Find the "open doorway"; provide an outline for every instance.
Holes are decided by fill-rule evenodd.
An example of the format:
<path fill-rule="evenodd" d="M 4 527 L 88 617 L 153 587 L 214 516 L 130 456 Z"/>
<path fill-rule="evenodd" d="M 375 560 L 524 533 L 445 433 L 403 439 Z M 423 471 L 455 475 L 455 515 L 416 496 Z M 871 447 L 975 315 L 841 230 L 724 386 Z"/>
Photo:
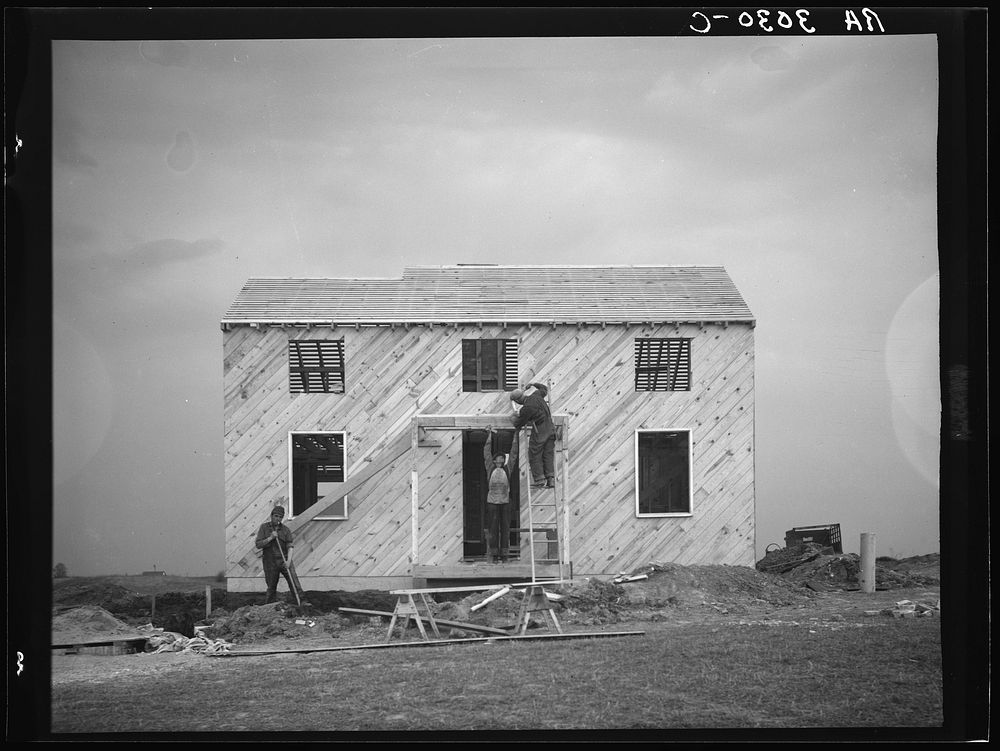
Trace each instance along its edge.
<path fill-rule="evenodd" d="M 463 438 L 463 560 L 486 560 L 487 544 L 485 533 L 486 515 L 487 477 L 484 454 L 484 447 L 488 434 L 486 430 L 464 430 Z M 520 527 L 520 483 L 515 479 L 519 477 L 519 470 L 516 464 L 512 469 L 510 521 L 510 555 L 513 560 L 519 558 L 519 532 L 513 531 Z M 491 452 L 509 454 L 516 433 L 512 430 L 495 430 L 492 435 Z"/>

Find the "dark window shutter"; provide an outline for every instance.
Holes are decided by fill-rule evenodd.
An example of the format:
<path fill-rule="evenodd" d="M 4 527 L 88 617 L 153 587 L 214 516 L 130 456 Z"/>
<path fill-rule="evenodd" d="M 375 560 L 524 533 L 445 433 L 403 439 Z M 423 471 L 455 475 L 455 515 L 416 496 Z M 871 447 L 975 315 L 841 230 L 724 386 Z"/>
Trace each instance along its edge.
<path fill-rule="evenodd" d="M 289 340 L 289 362 L 290 392 L 295 393 L 345 393 L 344 365 L 344 349 L 342 340 Z"/>
<path fill-rule="evenodd" d="M 516 389 L 517 377 L 517 339 L 464 339 L 462 343 L 462 388 L 464 392 L 502 391 Z"/>
<path fill-rule="evenodd" d="M 503 379 L 502 390 L 509 391 L 516 389 L 518 382 L 518 341 L 515 339 L 504 340 L 503 355 Z"/>

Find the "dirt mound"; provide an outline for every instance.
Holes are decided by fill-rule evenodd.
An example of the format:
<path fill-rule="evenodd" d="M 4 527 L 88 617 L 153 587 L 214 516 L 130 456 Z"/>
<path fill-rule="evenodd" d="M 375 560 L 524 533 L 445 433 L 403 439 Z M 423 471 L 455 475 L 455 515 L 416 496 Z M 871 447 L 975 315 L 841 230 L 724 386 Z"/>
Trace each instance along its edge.
<path fill-rule="evenodd" d="M 798 605 L 809 601 L 811 593 L 796 587 L 783 579 L 745 567 L 733 566 L 685 566 L 677 564 L 655 562 L 633 572 L 629 577 L 634 580 L 617 583 L 589 581 L 585 586 L 575 584 L 566 589 L 568 607 L 591 613 L 593 622 L 615 622 L 627 614 L 630 618 L 637 611 L 664 616 L 671 610 L 710 608 L 725 613 L 744 612 L 751 608 Z"/>
<path fill-rule="evenodd" d="M 205 622 L 206 600 L 204 590 L 161 592 L 154 595 L 135 592 L 107 577 L 73 577 L 54 581 L 53 586 L 53 613 L 58 614 L 84 605 L 99 607 L 134 626 L 148 624 L 188 637 L 194 637 L 194 626 Z M 302 607 L 287 605 L 289 618 L 308 617 L 314 619 L 336 612 L 341 607 L 375 610 L 392 610 L 396 598 L 382 590 L 363 590 L 355 592 L 323 592 L 311 591 L 304 593 Z M 212 619 L 229 617 L 230 613 L 263 605 L 264 593 L 231 593 L 221 588 L 212 588 Z M 293 601 L 293 595 L 283 591 L 280 596 L 286 602 Z"/>
<path fill-rule="evenodd" d="M 590 578 L 548 588 L 554 595 L 551 604 L 559 619 L 575 625 L 604 625 L 639 619 L 666 619 L 673 613 L 705 608 L 724 613 L 745 612 L 752 608 L 798 605 L 807 602 L 815 594 L 779 577 L 770 576 L 746 567 L 712 566 L 687 566 L 665 563 L 653 563 L 632 573 L 635 581 L 619 582 Z M 514 592 L 493 600 L 475 612 L 471 608 L 486 599 L 489 593 L 481 591 L 458 601 L 442 603 L 436 606 L 435 617 L 506 629 L 517 624 L 522 594 Z"/>
<path fill-rule="evenodd" d="M 65 610 L 53 616 L 51 627 L 52 642 L 56 644 L 65 644 L 83 642 L 120 636 L 133 636 L 138 633 L 135 627 L 116 618 L 113 614 L 101 607 L 87 605 Z"/>
<path fill-rule="evenodd" d="M 349 624 L 349 620 L 335 613 L 318 615 L 311 617 L 303 613 L 303 608 L 280 602 L 263 605 L 253 605 L 242 607 L 231 613 L 215 611 L 204 627 L 198 629 L 207 637 L 242 643 L 265 641 L 275 637 L 293 639 L 327 634 L 333 637 Z"/>
<path fill-rule="evenodd" d="M 881 557 L 876 559 L 876 564 L 896 573 L 919 577 L 930 583 L 940 583 L 940 554 L 936 553 L 909 557 L 899 560 L 889 557 Z"/>

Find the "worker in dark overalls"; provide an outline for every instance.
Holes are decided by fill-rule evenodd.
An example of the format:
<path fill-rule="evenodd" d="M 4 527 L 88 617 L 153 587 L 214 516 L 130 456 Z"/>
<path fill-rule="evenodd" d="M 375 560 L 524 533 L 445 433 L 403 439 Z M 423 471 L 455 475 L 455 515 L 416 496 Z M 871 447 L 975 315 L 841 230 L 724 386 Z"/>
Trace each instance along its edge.
<path fill-rule="evenodd" d="M 279 577 L 283 575 L 291 592 L 296 592 L 288 568 L 291 564 L 294 541 L 291 530 L 282 523 L 285 513 L 284 507 L 279 505 L 273 508 L 269 520 L 260 526 L 255 541 L 255 547 L 262 550 L 262 559 L 267 590 L 266 604 L 276 602 Z"/>
<path fill-rule="evenodd" d="M 520 406 L 514 421 L 516 431 L 529 424 L 533 427 L 528 449 L 530 467 L 532 478 L 532 488 L 555 488 L 554 460 L 556 435 L 550 409 L 545 399 L 549 391 L 544 384 L 534 383 L 529 385 L 532 391 L 513 390 L 510 395 L 511 400 Z"/>

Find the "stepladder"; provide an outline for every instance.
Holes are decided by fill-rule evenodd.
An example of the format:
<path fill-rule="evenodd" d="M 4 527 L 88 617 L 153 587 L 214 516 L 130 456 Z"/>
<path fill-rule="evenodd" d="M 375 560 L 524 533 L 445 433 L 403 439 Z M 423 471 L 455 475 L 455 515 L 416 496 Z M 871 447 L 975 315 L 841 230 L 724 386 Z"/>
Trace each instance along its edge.
<path fill-rule="evenodd" d="M 532 582 L 538 581 L 537 564 L 554 564 L 558 566 L 557 580 L 563 578 L 566 561 L 564 539 L 566 532 L 565 506 L 566 492 L 565 449 L 555 452 L 555 465 L 562 465 L 562 477 L 557 477 L 555 487 L 534 487 L 531 475 L 529 461 L 521 461 L 520 479 L 522 491 L 521 497 L 525 500 L 522 514 L 527 516 L 527 526 L 519 528 L 522 538 L 520 556 L 522 561 L 530 561 Z M 530 430 L 517 437 L 522 442 L 520 456 L 527 457 L 528 453 L 526 444 L 530 444 Z"/>

